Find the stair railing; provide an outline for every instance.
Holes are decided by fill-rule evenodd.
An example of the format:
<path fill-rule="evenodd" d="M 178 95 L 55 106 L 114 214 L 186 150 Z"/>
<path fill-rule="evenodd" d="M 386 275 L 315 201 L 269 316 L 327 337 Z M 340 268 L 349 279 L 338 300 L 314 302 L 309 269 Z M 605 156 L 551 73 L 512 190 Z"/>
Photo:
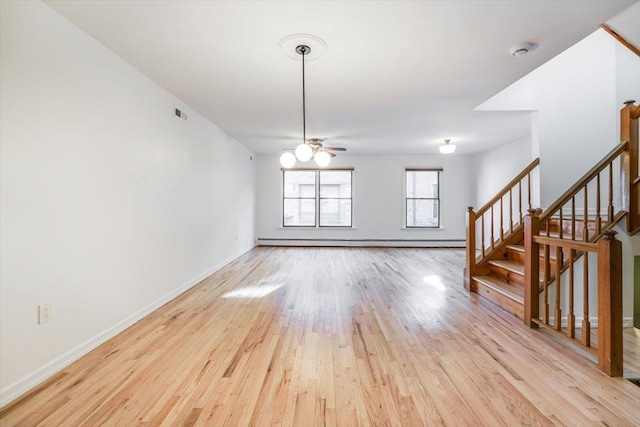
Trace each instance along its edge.
<path fill-rule="evenodd" d="M 595 241 L 601 236 L 603 231 L 619 221 L 626 213 L 626 209 L 616 209 L 614 202 L 614 161 L 626 153 L 629 145 L 625 140 L 613 149 L 570 188 L 546 209 L 539 217 L 541 228 L 545 233 L 547 237 L 555 237 L 572 240 Z M 607 204 L 603 213 L 603 203 Z M 576 204 L 581 204 L 577 212 Z M 558 225 L 554 233 L 554 223 Z M 603 192 L 603 180 L 606 187 Z M 594 216 L 589 215 L 590 209 Z M 580 234 L 579 227 L 583 228 Z"/>
<path fill-rule="evenodd" d="M 544 327 L 572 341 L 597 354 L 599 368 L 608 375 L 617 376 L 622 375 L 622 265 L 621 244 L 614 236 L 616 232 L 610 229 L 628 213 L 623 209 L 616 210 L 614 202 L 614 163 L 620 157 L 622 162 L 630 144 L 626 140 L 618 145 L 542 213 L 532 209 L 528 211 L 524 226 L 525 264 L 524 320 L 530 328 Z M 597 316 L 598 342 L 596 351 L 591 342 L 592 325 L 590 320 L 595 317 L 590 312 L 590 294 L 594 292 L 589 275 L 589 256 L 596 256 L 598 261 L 597 287 L 598 312 Z M 575 307 L 576 283 L 576 261 L 582 256 L 582 317 L 579 340 L 577 339 Z M 551 268 L 552 252 L 555 256 L 555 272 Z M 542 283 L 542 305 L 540 308 L 540 287 Z M 563 319 L 563 306 L 568 314 Z"/>
<path fill-rule="evenodd" d="M 603 231 L 603 238 L 596 243 L 539 235 L 541 222 L 535 210 L 530 210 L 525 219 L 525 271 L 524 314 L 525 324 L 532 328 L 542 327 L 582 346 L 597 356 L 599 370 L 611 376 L 621 376 L 623 372 L 622 320 L 622 246 L 620 241 L 615 238 L 616 231 L 607 229 Z M 567 253 L 569 258 L 568 274 L 565 280 L 556 280 L 553 319 L 550 319 L 548 302 L 545 295 L 541 315 L 539 294 L 540 272 L 540 250 L 541 246 L 546 256 L 549 252 L 549 248 L 555 248 L 557 260 Z M 597 328 L 598 332 L 597 349 L 591 343 L 592 326 L 589 305 L 590 288 L 588 254 L 594 254 L 597 258 Z M 574 260 L 578 252 L 583 252 L 583 281 L 582 285 L 583 309 L 580 338 L 576 339 L 576 317 L 574 311 L 575 283 Z M 562 300 L 566 294 L 568 306 L 565 326 L 562 319 Z M 567 281 L 566 292 L 561 292 L 561 285 Z M 556 261 L 557 270 L 561 263 Z M 560 277 L 559 269 L 555 277 Z"/>
<path fill-rule="evenodd" d="M 466 223 L 466 258 L 467 262 L 464 277 L 465 288 L 470 289 L 471 277 L 475 274 L 476 266 L 491 256 L 499 246 L 503 242 L 516 233 L 522 231 L 524 214 L 531 208 L 531 173 L 539 164 L 539 158 L 536 158 L 488 202 L 475 213 L 472 206 L 468 208 Z"/>

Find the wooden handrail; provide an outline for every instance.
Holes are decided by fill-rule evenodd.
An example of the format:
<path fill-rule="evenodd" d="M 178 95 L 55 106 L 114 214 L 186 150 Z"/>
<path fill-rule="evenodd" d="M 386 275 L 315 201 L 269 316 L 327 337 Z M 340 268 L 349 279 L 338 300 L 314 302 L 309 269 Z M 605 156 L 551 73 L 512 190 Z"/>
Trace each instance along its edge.
<path fill-rule="evenodd" d="M 627 148 L 627 141 L 623 141 L 606 155 L 606 156 L 591 169 L 544 211 L 540 217 L 540 221 L 545 221 L 572 199 L 584 186 L 601 172 L 615 160 L 615 158 L 622 154 Z"/>
<path fill-rule="evenodd" d="M 580 251 L 597 252 L 597 243 L 584 242 L 580 241 L 557 238 L 538 235 L 534 235 L 532 240 L 536 243 L 549 246 L 560 247 L 572 250 Z"/>
<path fill-rule="evenodd" d="M 507 194 L 507 192 L 526 176 L 540 163 L 540 159 L 536 158 L 526 167 L 512 180 L 505 186 L 488 202 L 475 212 L 475 216 L 480 216 L 488 210 L 498 201 Z"/>

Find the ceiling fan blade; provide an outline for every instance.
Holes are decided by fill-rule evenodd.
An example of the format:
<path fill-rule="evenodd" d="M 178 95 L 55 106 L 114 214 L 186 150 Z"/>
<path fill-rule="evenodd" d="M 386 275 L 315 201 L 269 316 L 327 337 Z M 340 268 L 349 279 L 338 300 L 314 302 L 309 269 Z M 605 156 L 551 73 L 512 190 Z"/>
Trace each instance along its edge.
<path fill-rule="evenodd" d="M 326 152 L 332 157 L 336 157 L 336 154 L 330 152 Z"/>
<path fill-rule="evenodd" d="M 330 151 L 347 151 L 347 149 L 343 147 L 323 147 L 325 150 Z"/>

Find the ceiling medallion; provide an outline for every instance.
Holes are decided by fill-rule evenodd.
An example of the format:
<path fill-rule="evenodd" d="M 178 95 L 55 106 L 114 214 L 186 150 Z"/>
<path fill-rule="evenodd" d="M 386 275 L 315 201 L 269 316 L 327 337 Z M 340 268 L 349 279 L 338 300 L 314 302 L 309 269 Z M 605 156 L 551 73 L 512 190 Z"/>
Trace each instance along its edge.
<path fill-rule="evenodd" d="M 311 61 L 321 56 L 327 49 L 326 43 L 318 37 L 308 34 L 293 34 L 283 38 L 279 43 L 279 46 L 282 52 L 290 58 L 298 61 L 302 60 L 302 55 L 296 49 L 300 46 L 307 46 L 310 51 L 304 55 L 305 62 Z"/>

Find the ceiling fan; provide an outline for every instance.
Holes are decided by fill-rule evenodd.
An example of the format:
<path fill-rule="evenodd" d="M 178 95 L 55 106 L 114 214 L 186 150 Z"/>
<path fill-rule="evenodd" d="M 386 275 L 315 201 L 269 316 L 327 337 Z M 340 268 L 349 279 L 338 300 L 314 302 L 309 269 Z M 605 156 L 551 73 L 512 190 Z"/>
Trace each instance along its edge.
<path fill-rule="evenodd" d="M 321 151 L 328 151 L 332 158 L 336 155 L 330 152 L 334 151 L 340 151 L 344 152 L 348 150 L 343 147 L 327 147 L 322 144 L 326 139 L 315 138 L 311 138 L 307 140 L 309 145 L 310 145 L 314 152 Z"/>
<path fill-rule="evenodd" d="M 306 139 L 306 107 L 305 84 L 305 56 L 311 52 L 311 48 L 303 44 L 296 47 L 295 52 L 301 55 L 302 69 L 302 100 L 303 132 L 303 142 L 296 147 L 295 151 L 291 149 L 287 149 L 280 158 L 281 165 L 285 168 L 290 168 L 294 166 L 297 161 L 306 162 L 313 158 L 316 164 L 320 167 L 325 167 L 329 165 L 331 157 L 335 157 L 334 151 L 346 151 L 346 148 L 340 147 L 324 147 L 323 144 L 324 139 L 316 138 Z"/>
<path fill-rule="evenodd" d="M 324 152 L 328 153 L 330 157 L 334 157 L 337 155 L 333 152 L 345 152 L 348 150 L 343 147 L 334 147 L 324 146 L 323 143 L 326 139 L 316 138 L 308 138 L 306 144 L 302 145 L 302 144 L 295 148 L 285 148 L 284 151 L 292 153 L 295 152 L 295 156 L 298 160 L 305 161 L 301 159 L 307 158 L 307 161 L 314 157 L 314 160 L 317 153 Z M 310 152 L 305 146 L 310 148 L 312 150 Z"/>

